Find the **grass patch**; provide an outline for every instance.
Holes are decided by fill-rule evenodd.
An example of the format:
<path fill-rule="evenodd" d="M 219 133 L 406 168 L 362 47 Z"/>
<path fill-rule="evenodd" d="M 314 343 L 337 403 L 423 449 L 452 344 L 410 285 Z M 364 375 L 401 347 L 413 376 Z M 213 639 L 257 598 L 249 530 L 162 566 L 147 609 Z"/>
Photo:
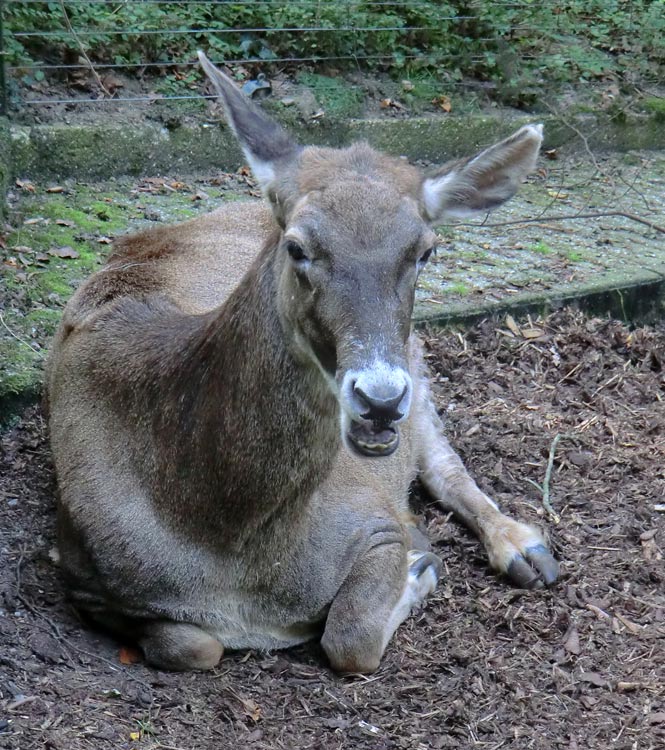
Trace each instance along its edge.
<path fill-rule="evenodd" d="M 446 291 L 459 296 L 468 296 L 471 292 L 471 288 L 463 282 L 455 282 L 455 283 L 448 285 L 445 290 Z"/>
<path fill-rule="evenodd" d="M 543 241 L 540 241 L 528 246 L 528 250 L 534 253 L 541 255 L 548 255 L 554 252 L 553 248 Z"/>

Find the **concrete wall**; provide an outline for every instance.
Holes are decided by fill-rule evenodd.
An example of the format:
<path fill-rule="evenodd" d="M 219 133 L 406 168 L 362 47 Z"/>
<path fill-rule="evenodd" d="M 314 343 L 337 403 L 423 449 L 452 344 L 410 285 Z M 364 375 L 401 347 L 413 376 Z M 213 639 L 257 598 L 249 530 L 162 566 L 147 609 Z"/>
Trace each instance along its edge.
<path fill-rule="evenodd" d="M 241 152 L 227 127 L 205 123 L 168 128 L 153 124 L 123 125 L 118 124 L 13 126 L 11 130 L 14 173 L 18 176 L 42 180 L 71 178 L 100 179 L 123 175 L 198 174 L 213 170 L 234 171 L 244 162 Z M 363 139 L 388 153 L 437 162 L 474 154 L 477 150 L 509 134 L 527 122 L 543 122 L 545 126 L 545 148 L 585 149 L 579 133 L 584 133 L 595 150 L 665 149 L 665 129 L 656 116 L 629 116 L 620 121 L 604 116 L 587 115 L 574 117 L 565 122 L 553 116 L 542 117 L 535 115 L 511 117 L 492 115 L 420 117 L 400 119 L 352 120 L 325 120 L 315 123 L 305 123 L 292 118 L 285 124 L 301 144 L 339 146 Z"/>

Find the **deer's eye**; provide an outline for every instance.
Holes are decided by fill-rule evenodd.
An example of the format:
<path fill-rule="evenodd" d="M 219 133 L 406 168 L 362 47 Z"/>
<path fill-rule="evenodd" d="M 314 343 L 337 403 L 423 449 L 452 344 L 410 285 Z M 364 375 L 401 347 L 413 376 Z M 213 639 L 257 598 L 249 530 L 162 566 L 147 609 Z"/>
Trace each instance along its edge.
<path fill-rule="evenodd" d="M 291 259 L 295 262 L 301 264 L 309 261 L 310 260 L 304 251 L 301 245 L 295 241 L 289 239 L 286 244 L 286 249 Z"/>

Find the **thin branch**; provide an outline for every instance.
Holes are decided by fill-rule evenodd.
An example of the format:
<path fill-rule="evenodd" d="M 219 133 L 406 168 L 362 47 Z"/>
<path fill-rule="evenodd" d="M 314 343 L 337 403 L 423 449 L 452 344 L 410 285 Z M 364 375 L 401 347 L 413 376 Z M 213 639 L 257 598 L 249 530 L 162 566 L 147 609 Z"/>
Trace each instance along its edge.
<path fill-rule="evenodd" d="M 84 47 L 72 25 L 63 0 L 59 0 L 60 5 L 66 25 L 69 31 L 79 47 L 79 51 L 87 64 L 97 83 L 97 84 L 107 97 L 112 98 L 112 94 L 104 85 L 100 77 L 87 54 Z"/>
<path fill-rule="evenodd" d="M 28 347 L 33 353 L 37 354 L 40 358 L 44 358 L 44 353 L 16 334 L 11 330 L 5 321 L 3 316 L 0 311 L 0 323 L 12 337 L 20 343 Z"/>
<path fill-rule="evenodd" d="M 613 175 L 607 172 L 598 162 L 595 155 L 590 146 L 588 137 L 560 111 L 546 104 L 551 112 L 579 137 L 583 144 L 586 152 L 593 164 L 597 172 L 605 177 L 614 185 Z M 627 192 L 633 190 L 643 201 L 647 210 L 651 210 L 648 200 L 633 184 L 628 183 L 619 173 L 618 178 L 627 188 Z"/>
<path fill-rule="evenodd" d="M 561 434 L 557 434 L 553 440 L 550 448 L 544 480 L 542 486 L 530 479 L 525 480 L 535 487 L 542 493 L 542 504 L 544 509 L 557 525 L 560 521 L 560 517 L 556 512 L 551 504 L 550 497 L 550 484 L 553 467 L 556 448 L 562 436 Z"/>
<path fill-rule="evenodd" d="M 486 227 L 499 227 L 540 222 L 545 218 L 548 221 L 554 221 L 601 218 L 616 217 L 622 217 L 643 224 L 660 233 L 665 234 L 665 227 L 664 227 L 635 214 L 623 211 L 608 211 L 604 212 L 595 212 L 589 213 L 567 214 L 526 219 L 497 222 L 478 223 L 476 222 L 461 222 L 451 226 Z"/>

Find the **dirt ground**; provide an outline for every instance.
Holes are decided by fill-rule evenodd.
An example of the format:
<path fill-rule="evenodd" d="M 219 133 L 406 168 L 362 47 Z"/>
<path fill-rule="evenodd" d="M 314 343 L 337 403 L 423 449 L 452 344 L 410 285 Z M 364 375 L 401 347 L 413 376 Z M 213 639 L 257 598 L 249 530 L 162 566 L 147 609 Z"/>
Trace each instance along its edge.
<path fill-rule="evenodd" d="M 619 323 L 560 311 L 544 321 L 487 321 L 464 333 L 446 331 L 427 336 L 439 407 L 446 413 L 449 434 L 478 482 L 510 512 L 544 527 L 562 564 L 562 580 L 553 590 L 520 591 L 490 573 L 478 541 L 443 513 L 417 496 L 445 570 L 439 588 L 424 607 L 399 629 L 378 672 L 371 677 L 333 675 L 315 644 L 284 653 L 232 653 L 210 674 L 161 673 L 132 660 L 136 655 L 105 636 L 84 627 L 67 604 L 50 552 L 54 544 L 54 483 L 41 412 L 33 406 L 0 440 L 0 748 L 74 750 L 113 748 L 142 750 L 360 748 L 488 748 L 656 750 L 665 747 L 665 498 L 665 327 L 631 329 Z M 558 520 L 543 510 L 542 489 L 553 443 L 555 450 L 548 486 Z"/>

